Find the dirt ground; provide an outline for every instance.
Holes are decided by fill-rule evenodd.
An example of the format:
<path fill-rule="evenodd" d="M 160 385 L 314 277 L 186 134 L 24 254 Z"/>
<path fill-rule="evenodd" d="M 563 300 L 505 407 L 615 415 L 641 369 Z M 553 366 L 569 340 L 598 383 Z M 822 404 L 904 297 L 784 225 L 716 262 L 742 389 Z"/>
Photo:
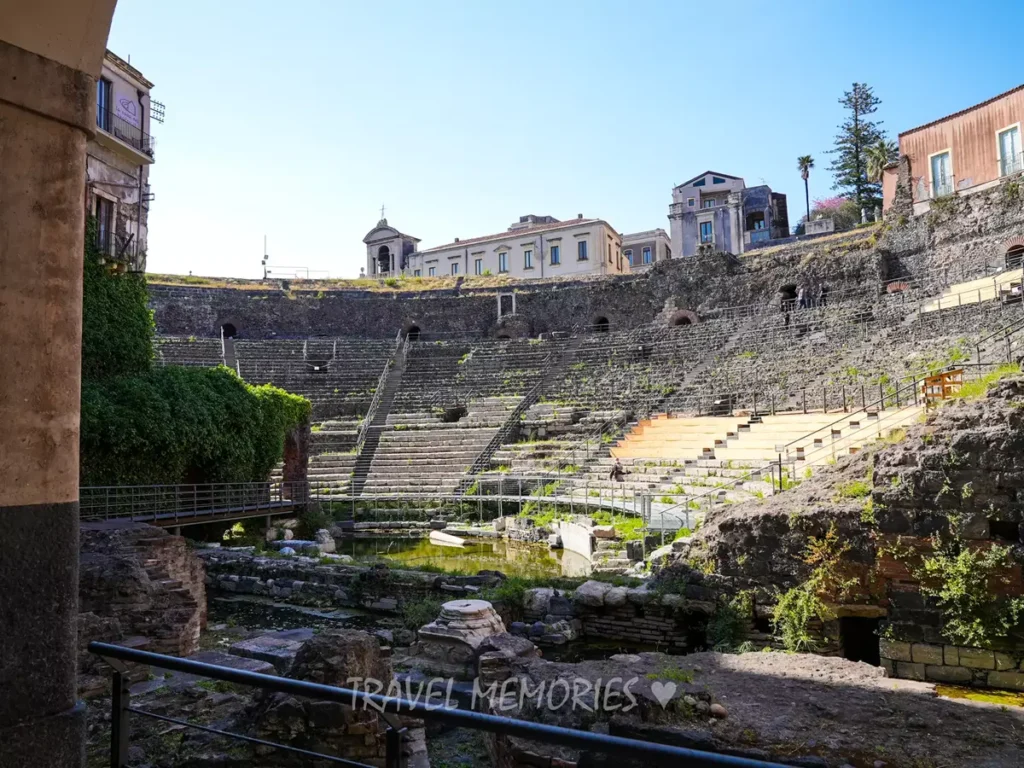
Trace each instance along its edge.
<path fill-rule="evenodd" d="M 525 663 L 517 670 L 536 685 L 540 680 L 638 678 L 631 690 L 639 704 L 630 713 L 617 713 L 606 719 L 610 733 L 765 759 L 782 760 L 817 757 L 804 765 L 904 768 L 1018 768 L 1024 765 L 1024 708 L 938 697 L 932 684 L 886 678 L 880 668 L 839 658 L 777 652 L 725 654 L 707 652 L 678 657 L 647 653 L 572 665 L 537 662 Z M 592 715 L 545 711 L 529 703 L 517 716 L 564 725 L 603 728 Z M 664 698 L 667 687 L 675 686 L 670 699 L 662 707 L 651 686 Z"/>

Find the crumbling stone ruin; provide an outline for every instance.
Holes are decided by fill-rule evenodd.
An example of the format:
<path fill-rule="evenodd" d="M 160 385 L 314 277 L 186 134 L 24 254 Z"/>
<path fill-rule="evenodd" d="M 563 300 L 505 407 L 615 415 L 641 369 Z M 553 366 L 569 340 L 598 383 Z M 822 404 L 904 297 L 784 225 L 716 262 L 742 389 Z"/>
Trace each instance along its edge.
<path fill-rule="evenodd" d="M 711 569 L 725 577 L 757 584 L 751 591 L 755 620 L 782 619 L 778 608 L 787 595 L 812 607 L 810 619 L 803 628 L 807 649 L 880 663 L 892 677 L 1024 690 L 1024 638 L 1020 621 L 1024 585 L 1021 580 L 1021 528 L 1024 506 L 1024 377 L 1016 376 L 998 382 L 983 398 L 942 406 L 902 434 L 824 470 L 788 493 L 717 510 L 678 554 L 680 565 Z"/>
<path fill-rule="evenodd" d="M 201 562 L 189 549 L 184 538 L 145 524 L 82 524 L 79 583 L 79 615 L 78 619 L 80 687 L 85 693 L 109 686 L 109 672 L 97 658 L 85 650 L 89 642 L 95 640 L 115 643 L 153 652 L 184 656 L 194 653 L 198 648 L 201 630 L 205 627 L 207 607 L 204 570 Z"/>

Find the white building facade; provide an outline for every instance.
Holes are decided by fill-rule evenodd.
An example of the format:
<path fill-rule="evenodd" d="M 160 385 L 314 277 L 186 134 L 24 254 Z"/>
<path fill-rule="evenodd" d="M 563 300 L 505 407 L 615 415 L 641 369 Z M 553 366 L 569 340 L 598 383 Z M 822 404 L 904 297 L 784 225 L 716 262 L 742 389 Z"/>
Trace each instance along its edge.
<path fill-rule="evenodd" d="M 672 259 L 671 239 L 664 229 L 658 228 L 652 230 L 622 235 L 622 248 L 623 256 L 633 272 L 643 271 L 660 262 Z"/>
<path fill-rule="evenodd" d="M 384 218 L 364 239 L 367 249 L 366 276 L 383 276 L 399 274 L 424 277 L 505 275 L 518 278 L 533 278 L 569 275 L 604 275 L 629 273 L 629 265 L 622 253 L 622 239 L 618 232 L 604 220 L 585 218 L 581 214 L 576 219 L 560 221 L 550 216 L 524 215 L 505 232 L 476 238 L 458 239 L 444 245 L 424 250 L 418 250 L 419 240 L 390 227 Z"/>

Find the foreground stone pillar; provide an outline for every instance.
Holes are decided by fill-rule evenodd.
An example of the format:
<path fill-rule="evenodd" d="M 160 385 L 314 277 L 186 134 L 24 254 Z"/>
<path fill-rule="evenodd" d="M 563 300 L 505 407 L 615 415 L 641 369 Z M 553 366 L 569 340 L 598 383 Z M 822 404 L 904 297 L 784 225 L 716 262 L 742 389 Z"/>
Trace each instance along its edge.
<path fill-rule="evenodd" d="M 0 728 L 0 766 L 80 766 L 84 759 L 84 707 L 77 703 L 76 678 L 78 528 L 78 451 L 85 147 L 95 123 L 95 77 L 98 73 L 114 1 L 83 4 L 43 0 L 34 5 L 0 0 L 0 116 L 0 405 Z"/>

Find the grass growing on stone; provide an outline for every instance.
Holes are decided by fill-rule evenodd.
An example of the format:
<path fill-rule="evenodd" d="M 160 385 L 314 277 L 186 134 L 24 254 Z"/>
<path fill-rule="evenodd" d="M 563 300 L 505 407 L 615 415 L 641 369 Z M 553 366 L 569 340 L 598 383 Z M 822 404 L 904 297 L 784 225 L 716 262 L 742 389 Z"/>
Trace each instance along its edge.
<path fill-rule="evenodd" d="M 1006 377 L 1020 373 L 1021 369 L 1017 363 L 1008 363 L 1002 365 L 979 379 L 964 383 L 961 388 L 960 392 L 954 395 L 954 399 L 969 400 L 976 400 L 985 396 L 991 385 Z"/>

